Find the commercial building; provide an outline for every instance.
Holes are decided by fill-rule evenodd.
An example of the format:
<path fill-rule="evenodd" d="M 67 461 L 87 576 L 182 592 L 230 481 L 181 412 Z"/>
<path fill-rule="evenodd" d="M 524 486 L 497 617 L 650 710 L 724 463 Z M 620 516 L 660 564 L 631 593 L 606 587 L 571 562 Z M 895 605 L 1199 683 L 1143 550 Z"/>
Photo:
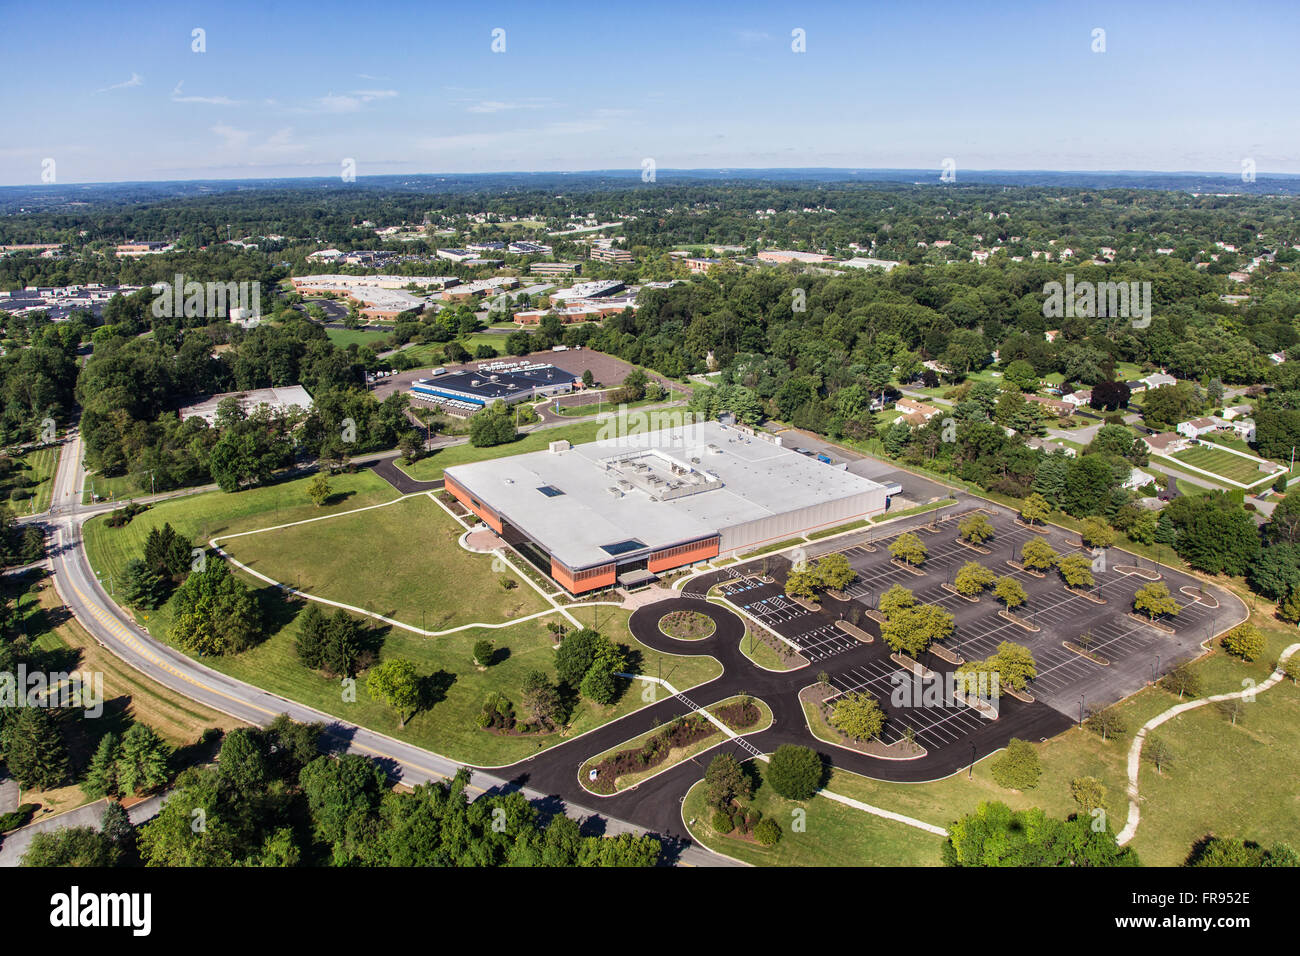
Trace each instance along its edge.
<path fill-rule="evenodd" d="M 477 411 L 499 400 L 508 403 L 571 392 L 580 380 L 570 373 L 549 364 L 525 362 L 494 361 L 481 363 L 477 368 L 460 370 L 414 381 L 409 388 L 410 398 L 441 406 L 461 414 Z"/>
<path fill-rule="evenodd" d="M 313 404 L 310 394 L 300 385 L 286 387 L 259 389 L 248 391 L 216 394 L 181 409 L 179 414 L 182 421 L 195 417 L 201 417 L 210 425 L 215 424 L 218 407 L 223 400 L 233 397 L 237 398 L 246 416 L 263 407 L 275 412 L 282 412 L 294 409 L 309 411 Z"/>
<path fill-rule="evenodd" d="M 534 262 L 529 267 L 530 274 L 548 276 L 572 275 L 581 273 L 581 264 L 577 262 Z"/>
<path fill-rule="evenodd" d="M 21 290 L 9 291 L 0 291 L 0 310 L 19 316 L 35 312 L 46 312 L 52 321 L 68 319 L 73 312 L 85 311 L 101 317 L 105 305 L 116 295 L 127 296 L 139 291 L 141 286 L 107 286 L 96 283 L 59 287 L 27 287 Z"/>
<path fill-rule="evenodd" d="M 593 246 L 590 250 L 590 259 L 600 261 L 622 264 L 633 263 L 634 259 L 630 251 L 613 247 L 603 247 Z"/>
<path fill-rule="evenodd" d="M 685 258 L 684 261 L 689 270 L 693 273 L 706 273 L 713 266 L 721 263 L 722 259 L 703 257 Z"/>
<path fill-rule="evenodd" d="M 611 296 L 625 289 L 625 283 L 617 280 L 592 280 L 580 283 L 553 293 L 550 297 L 551 303 L 567 302 L 575 300 L 594 299 Z"/>
<path fill-rule="evenodd" d="M 781 447 L 780 440 L 740 426 L 700 421 L 658 431 L 620 435 L 577 446 L 553 441 L 550 450 L 449 467 L 445 472 L 445 488 L 529 560 L 573 594 L 620 584 L 635 585 L 671 569 L 884 512 L 886 491 L 883 485 Z"/>
<path fill-rule="evenodd" d="M 760 262 L 781 264 L 794 262 L 807 263 L 821 263 L 833 261 L 832 257 L 824 254 L 787 250 L 765 250 L 757 253 L 757 257 Z"/>
<path fill-rule="evenodd" d="M 548 255 L 553 251 L 551 246 L 539 243 L 527 241 L 516 241 L 509 244 L 507 251 L 513 254 L 524 255 L 541 254 Z"/>

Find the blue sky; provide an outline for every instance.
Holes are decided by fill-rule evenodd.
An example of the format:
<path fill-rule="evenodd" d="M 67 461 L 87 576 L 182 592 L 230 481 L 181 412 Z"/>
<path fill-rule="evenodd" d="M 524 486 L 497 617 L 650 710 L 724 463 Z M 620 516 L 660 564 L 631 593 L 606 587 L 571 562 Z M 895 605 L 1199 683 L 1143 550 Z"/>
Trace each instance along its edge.
<path fill-rule="evenodd" d="M 10 78 L 2 93 L 7 134 L 0 144 L 0 185 L 39 183 L 42 159 L 54 158 L 58 182 L 338 175 L 343 158 L 355 158 L 357 174 L 638 168 L 648 156 L 661 168 L 832 167 L 938 168 L 947 156 L 966 169 L 1138 169 L 1236 172 L 1248 156 L 1262 172 L 1300 172 L 1300 124 L 1295 124 L 1300 3 L 1144 3 L 748 2 L 727 7 L 700 2 L 360 3 L 61 3 L 7 4 L 0 47 Z M 1092 53 L 1094 27 L 1106 30 L 1106 52 Z M 206 53 L 191 51 L 194 27 L 206 32 Z M 806 31 L 806 53 L 790 49 L 795 28 Z M 505 53 L 491 52 L 495 28 L 505 30 Z"/>

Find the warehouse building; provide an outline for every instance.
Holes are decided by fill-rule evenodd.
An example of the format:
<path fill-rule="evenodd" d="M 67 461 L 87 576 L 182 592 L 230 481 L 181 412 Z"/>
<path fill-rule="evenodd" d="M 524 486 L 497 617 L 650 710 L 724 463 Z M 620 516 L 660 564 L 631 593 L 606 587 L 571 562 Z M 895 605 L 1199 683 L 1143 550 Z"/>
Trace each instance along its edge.
<path fill-rule="evenodd" d="M 702 422 L 662 430 L 624 435 L 577 446 L 555 441 L 549 450 L 451 467 L 445 470 L 445 489 L 569 592 L 576 594 L 610 586 L 642 584 L 662 572 L 884 512 L 886 489 L 882 485 L 782 447 L 778 440 L 739 426 Z"/>
<path fill-rule="evenodd" d="M 409 391 L 411 398 L 446 407 L 457 414 L 472 413 L 499 400 L 509 404 L 528 399 L 535 399 L 571 392 L 580 380 L 570 373 L 549 364 L 499 361 L 481 364 L 478 368 L 444 373 L 412 382 Z"/>

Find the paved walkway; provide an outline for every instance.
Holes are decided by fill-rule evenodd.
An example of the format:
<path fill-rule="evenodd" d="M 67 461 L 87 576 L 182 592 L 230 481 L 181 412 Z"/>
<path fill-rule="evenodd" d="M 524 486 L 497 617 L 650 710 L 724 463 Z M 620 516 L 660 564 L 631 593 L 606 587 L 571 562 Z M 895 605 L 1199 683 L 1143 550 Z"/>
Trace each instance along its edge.
<path fill-rule="evenodd" d="M 1300 650 L 1300 643 L 1293 643 L 1283 650 L 1279 657 L 1278 666 L 1265 681 L 1238 692 L 1226 693 L 1184 702 L 1168 709 L 1145 723 L 1137 733 L 1131 746 L 1127 762 L 1129 809 L 1126 825 L 1117 837 L 1118 844 L 1124 845 L 1131 841 L 1140 822 L 1139 791 L 1139 776 L 1143 743 L 1151 730 L 1186 712 L 1210 704 L 1234 699 L 1249 698 L 1279 683 L 1285 676 L 1281 666 L 1290 656 Z"/>
<path fill-rule="evenodd" d="M 19 805 L 20 791 L 17 782 L 10 777 L 4 777 L 0 782 L 0 813 L 7 813 L 16 810 Z"/>
<path fill-rule="evenodd" d="M 89 826 L 98 830 L 108 800 L 102 799 L 63 813 L 38 819 L 26 827 L 6 835 L 0 847 L 0 867 L 15 867 L 20 865 L 21 858 L 37 833 L 48 832 L 66 827 L 78 827 Z M 156 816 L 166 798 L 164 794 L 151 797 L 136 804 L 128 810 L 128 818 L 137 827 Z"/>

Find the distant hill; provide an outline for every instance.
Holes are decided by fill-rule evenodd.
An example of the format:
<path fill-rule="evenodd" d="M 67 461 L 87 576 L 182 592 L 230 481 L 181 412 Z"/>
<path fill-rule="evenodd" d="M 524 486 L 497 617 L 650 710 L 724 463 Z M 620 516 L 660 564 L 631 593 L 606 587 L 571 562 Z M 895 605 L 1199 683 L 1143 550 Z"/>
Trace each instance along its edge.
<path fill-rule="evenodd" d="M 353 183 L 344 183 L 337 177 L 54 185 L 0 187 L 0 214 L 40 211 L 83 204 L 126 205 L 170 199 L 265 190 L 318 192 L 359 191 L 419 193 L 460 193 L 530 189 L 613 189 L 643 186 L 640 169 L 563 172 L 400 175 L 360 177 Z M 959 189 L 964 185 L 1151 190 L 1258 195 L 1300 195 L 1300 175 L 1260 173 L 1254 183 L 1244 183 L 1239 175 L 1203 172 L 1003 170 L 958 170 L 955 184 L 940 183 L 938 169 L 683 169 L 657 169 L 656 181 L 680 184 L 809 184 L 874 183 Z"/>

